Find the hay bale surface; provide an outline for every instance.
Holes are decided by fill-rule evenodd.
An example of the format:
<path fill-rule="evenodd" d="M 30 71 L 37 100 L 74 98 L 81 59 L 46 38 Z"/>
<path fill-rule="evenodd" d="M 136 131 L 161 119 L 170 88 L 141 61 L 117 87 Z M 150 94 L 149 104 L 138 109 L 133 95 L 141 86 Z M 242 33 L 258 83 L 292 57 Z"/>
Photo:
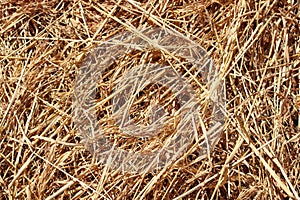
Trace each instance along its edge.
<path fill-rule="evenodd" d="M 300 191 L 300 34 L 300 2 L 295 0 L 276 1 L 185 1 L 181 0 L 115 1 L 13 1 L 5 0 L 0 2 L 0 183 L 0 199 L 255 199 L 299 199 Z M 189 152 L 160 173 L 149 173 L 136 175 L 128 174 L 108 168 L 100 162 L 84 147 L 72 120 L 72 105 L 73 83 L 83 60 L 89 51 L 117 33 L 134 28 L 140 30 L 149 26 L 166 27 L 180 32 L 203 46 L 213 60 L 226 87 L 226 111 L 224 130 L 218 143 L 209 156 L 198 160 L 197 145 L 192 146 Z"/>

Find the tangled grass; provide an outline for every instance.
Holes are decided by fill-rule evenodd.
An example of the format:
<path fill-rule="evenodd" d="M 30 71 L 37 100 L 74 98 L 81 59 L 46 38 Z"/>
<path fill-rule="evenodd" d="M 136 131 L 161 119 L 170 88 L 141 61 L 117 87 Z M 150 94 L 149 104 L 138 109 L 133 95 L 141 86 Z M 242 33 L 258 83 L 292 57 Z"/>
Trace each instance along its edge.
<path fill-rule="evenodd" d="M 205 1 L 163 0 L 133 1 L 44 1 L 9 1 L 5 0 L 0 3 L 0 135 L 0 199 L 7 199 L 299 199 L 300 187 L 300 17 L 300 2 L 296 0 L 252 1 Z M 150 26 L 166 27 L 178 31 L 200 44 L 208 53 L 214 62 L 226 87 L 226 111 L 224 130 L 219 141 L 209 156 L 200 159 L 197 154 L 197 146 L 160 173 L 126 174 L 103 165 L 84 147 L 72 120 L 72 101 L 74 80 L 83 60 L 92 49 L 114 35 L 125 30 L 140 30 Z"/>

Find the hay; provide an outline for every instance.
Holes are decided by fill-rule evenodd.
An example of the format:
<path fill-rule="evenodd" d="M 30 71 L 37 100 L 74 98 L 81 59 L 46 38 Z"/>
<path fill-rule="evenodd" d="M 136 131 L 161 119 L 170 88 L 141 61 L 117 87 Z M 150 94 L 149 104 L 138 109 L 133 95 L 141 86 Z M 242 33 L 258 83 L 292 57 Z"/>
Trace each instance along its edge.
<path fill-rule="evenodd" d="M 100 3 L 78 1 L 27 1 L 1 1 L 0 6 L 0 66 L 0 192 L 0 199 L 206 199 L 299 199 L 300 187 L 300 58 L 300 2 L 295 0 L 279 1 L 201 1 L 190 3 L 182 0 L 168 1 L 105 1 Z M 97 160 L 83 145 L 72 120 L 72 101 L 74 80 L 83 60 L 89 51 L 112 36 L 125 30 L 139 30 L 150 26 L 163 27 L 176 30 L 200 44 L 211 56 L 225 83 L 227 112 L 223 133 L 215 148 L 208 157 L 200 159 L 197 145 L 192 146 L 190 150 L 170 166 L 157 173 L 147 173 L 139 175 L 125 174 L 107 167 Z"/>

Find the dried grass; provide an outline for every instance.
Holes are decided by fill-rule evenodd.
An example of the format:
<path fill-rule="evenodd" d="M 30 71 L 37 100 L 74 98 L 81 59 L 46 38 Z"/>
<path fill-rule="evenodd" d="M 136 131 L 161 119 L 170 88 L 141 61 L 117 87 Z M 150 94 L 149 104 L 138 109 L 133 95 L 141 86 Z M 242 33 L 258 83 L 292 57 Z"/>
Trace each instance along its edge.
<path fill-rule="evenodd" d="M 0 83 L 0 199 L 255 199 L 299 199 L 300 187 L 300 22 L 300 2 L 295 0 L 277 1 L 204 1 L 190 2 L 181 0 L 115 1 L 24 1 L 4 1 L 0 2 Z M 125 30 L 136 30 L 150 26 L 162 26 L 179 31 L 196 41 L 208 51 L 220 71 L 226 86 L 227 111 L 226 122 L 222 136 L 211 155 L 203 159 L 198 158 L 197 151 L 192 150 L 168 168 L 164 168 L 160 173 L 151 173 L 140 175 L 123 174 L 108 168 L 93 158 L 80 142 L 80 138 L 72 123 L 72 99 L 74 79 L 82 61 L 88 51 L 115 34 Z"/>

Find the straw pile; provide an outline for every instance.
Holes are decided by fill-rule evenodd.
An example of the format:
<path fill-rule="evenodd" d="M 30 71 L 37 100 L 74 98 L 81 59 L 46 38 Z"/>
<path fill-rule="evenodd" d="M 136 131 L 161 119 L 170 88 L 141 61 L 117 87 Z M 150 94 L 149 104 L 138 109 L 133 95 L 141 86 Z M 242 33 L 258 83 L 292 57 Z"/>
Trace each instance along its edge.
<path fill-rule="evenodd" d="M 0 2 L 0 114 L 0 199 L 255 199 L 299 199 L 300 191 L 300 32 L 300 2 L 295 0 L 275 1 L 185 1 L 181 0 L 115 1 L 5 1 Z M 140 30 L 149 26 L 166 27 L 176 30 L 200 44 L 212 58 L 226 87 L 226 112 L 224 130 L 214 150 L 205 159 L 199 159 L 196 145 L 180 158 L 162 171 L 135 175 L 112 169 L 101 163 L 85 148 L 73 122 L 72 98 L 74 91 L 74 81 L 83 60 L 92 49 L 117 33 L 132 29 Z M 135 118 L 139 118 L 140 112 L 136 112 Z M 132 56 L 132 62 L 139 58 Z"/>

